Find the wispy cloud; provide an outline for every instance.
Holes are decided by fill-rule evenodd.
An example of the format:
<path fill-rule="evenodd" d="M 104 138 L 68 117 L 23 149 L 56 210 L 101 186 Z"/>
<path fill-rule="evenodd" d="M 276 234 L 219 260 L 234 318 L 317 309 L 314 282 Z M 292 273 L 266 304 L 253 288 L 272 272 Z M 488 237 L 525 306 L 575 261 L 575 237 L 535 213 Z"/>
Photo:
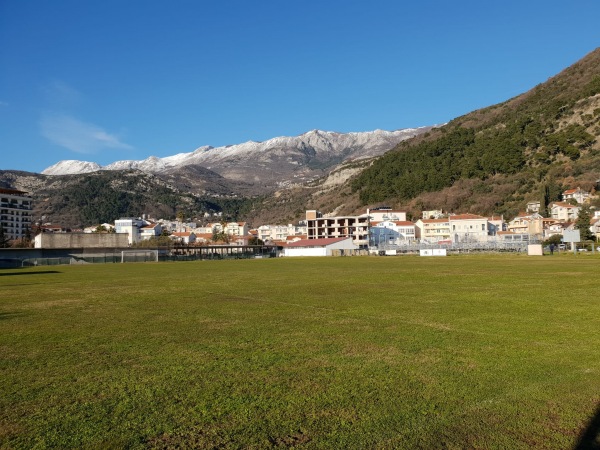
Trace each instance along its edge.
<path fill-rule="evenodd" d="M 69 109 L 75 107 L 82 102 L 83 96 L 79 91 L 68 84 L 60 80 L 54 80 L 42 86 L 42 91 L 46 101 L 54 109 L 58 108 L 60 109 L 64 108 Z"/>
<path fill-rule="evenodd" d="M 5 101 L 0 100 L 0 107 L 4 107 L 9 106 L 9 103 Z"/>
<path fill-rule="evenodd" d="M 45 114 L 40 121 L 40 127 L 42 136 L 54 143 L 77 153 L 90 154 L 96 153 L 104 149 L 132 149 L 133 147 L 121 141 L 117 135 L 109 133 L 100 127 L 91 123 L 87 123 L 65 114 Z"/>

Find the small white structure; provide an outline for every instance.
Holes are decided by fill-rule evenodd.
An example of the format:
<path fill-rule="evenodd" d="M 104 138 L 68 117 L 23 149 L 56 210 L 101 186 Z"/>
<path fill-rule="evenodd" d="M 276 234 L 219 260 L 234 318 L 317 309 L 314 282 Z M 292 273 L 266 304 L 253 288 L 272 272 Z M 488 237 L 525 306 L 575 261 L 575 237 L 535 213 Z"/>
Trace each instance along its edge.
<path fill-rule="evenodd" d="M 447 251 L 444 247 L 443 249 L 420 249 L 420 256 L 447 256 Z"/>
<path fill-rule="evenodd" d="M 357 251 L 360 248 L 352 242 L 352 237 L 345 237 L 343 238 L 332 238 L 310 239 L 302 240 L 288 244 L 284 249 L 284 256 L 315 256 L 350 255 Z"/>
<path fill-rule="evenodd" d="M 195 243 L 196 239 L 196 234 L 193 232 L 175 232 L 170 235 L 171 239 L 178 242 L 189 245 Z"/>

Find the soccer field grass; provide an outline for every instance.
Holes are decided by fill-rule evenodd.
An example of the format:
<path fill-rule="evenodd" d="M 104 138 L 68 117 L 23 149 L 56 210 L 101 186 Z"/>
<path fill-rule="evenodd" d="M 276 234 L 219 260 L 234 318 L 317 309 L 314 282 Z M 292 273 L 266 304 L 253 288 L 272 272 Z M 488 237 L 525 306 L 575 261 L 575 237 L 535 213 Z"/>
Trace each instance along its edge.
<path fill-rule="evenodd" d="M 438 258 L 400 257 L 313 258 L 60 266 L 0 271 L 0 448 L 9 448 L 477 448 L 575 448 L 581 433 L 593 422 L 600 402 L 600 259 L 599 255 L 538 257 L 519 255 L 479 255 Z"/>

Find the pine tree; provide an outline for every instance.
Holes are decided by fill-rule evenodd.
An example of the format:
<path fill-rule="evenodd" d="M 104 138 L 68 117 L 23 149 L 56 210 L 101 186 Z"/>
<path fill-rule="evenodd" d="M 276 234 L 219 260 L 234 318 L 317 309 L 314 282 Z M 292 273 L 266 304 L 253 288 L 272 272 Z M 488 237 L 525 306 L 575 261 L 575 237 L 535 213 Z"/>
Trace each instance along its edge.
<path fill-rule="evenodd" d="M 581 207 L 579 212 L 576 227 L 580 232 L 580 236 L 582 241 L 593 240 L 594 236 L 590 229 L 591 215 L 592 217 L 591 210 L 588 204 Z"/>

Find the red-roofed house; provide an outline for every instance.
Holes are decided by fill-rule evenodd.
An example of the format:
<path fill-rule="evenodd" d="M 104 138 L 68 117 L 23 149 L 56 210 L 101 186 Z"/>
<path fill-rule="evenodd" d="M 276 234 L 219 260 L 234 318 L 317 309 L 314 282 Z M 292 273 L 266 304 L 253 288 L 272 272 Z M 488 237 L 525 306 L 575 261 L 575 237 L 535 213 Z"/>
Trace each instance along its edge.
<path fill-rule="evenodd" d="M 147 240 L 161 235 L 162 231 L 162 227 L 161 224 L 155 223 L 151 223 L 140 228 L 140 240 Z"/>
<path fill-rule="evenodd" d="M 579 187 L 575 189 L 569 189 L 563 192 L 562 195 L 563 201 L 566 201 L 570 199 L 574 199 L 578 204 L 582 204 L 588 202 L 591 196 L 591 193 L 583 190 Z"/>
<path fill-rule="evenodd" d="M 353 243 L 351 237 L 344 237 L 342 238 L 329 238 L 307 239 L 289 243 L 284 248 L 284 256 L 331 256 L 335 254 L 343 255 L 352 254 L 360 248 Z"/>

